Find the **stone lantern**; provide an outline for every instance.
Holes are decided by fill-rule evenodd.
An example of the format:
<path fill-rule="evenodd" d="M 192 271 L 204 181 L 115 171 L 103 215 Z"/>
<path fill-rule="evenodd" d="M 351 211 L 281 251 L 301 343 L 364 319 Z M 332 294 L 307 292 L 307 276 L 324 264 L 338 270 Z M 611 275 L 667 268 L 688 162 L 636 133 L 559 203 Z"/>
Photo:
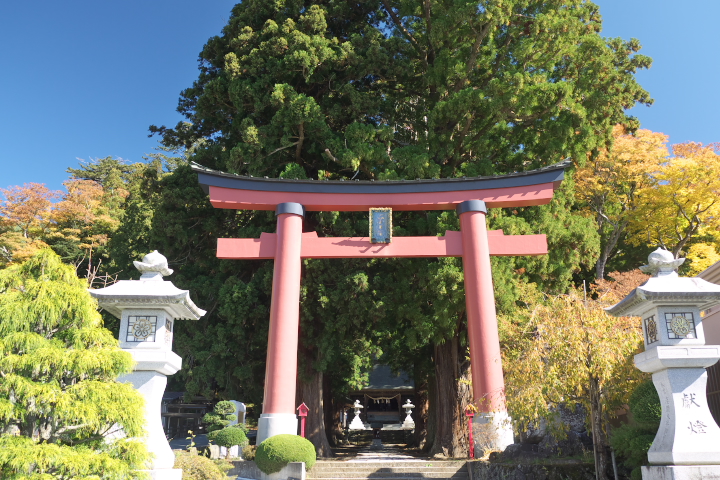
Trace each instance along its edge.
<path fill-rule="evenodd" d="M 402 405 L 402 407 L 405 411 L 406 417 L 403 423 L 402 428 L 407 429 L 414 429 L 415 427 L 414 421 L 411 416 L 412 410 L 415 407 L 408 398 L 405 404 Z"/>
<path fill-rule="evenodd" d="M 90 290 L 90 294 L 97 299 L 100 306 L 120 320 L 119 347 L 132 354 L 136 364 L 133 372 L 118 379 L 122 382 L 131 382 L 145 399 L 145 412 L 146 446 L 154 456 L 149 472 L 153 480 L 181 480 L 183 470 L 173 469 L 174 456 L 163 431 L 161 417 L 161 400 L 167 384 L 167 376 L 176 373 L 181 367 L 182 359 L 172 351 L 173 326 L 176 319 L 198 320 L 206 312 L 195 305 L 190 298 L 188 291 L 178 289 L 169 281 L 164 281 L 163 277 L 172 273 L 164 256 L 155 251 L 144 257 L 142 262 L 133 262 L 142 275 L 139 280 L 124 280 L 102 289 Z"/>
<path fill-rule="evenodd" d="M 720 287 L 699 278 L 682 278 L 674 271 L 685 259 L 676 260 L 670 252 L 659 249 L 649 255 L 648 264 L 640 269 L 653 275 L 647 282 L 638 287 L 619 303 L 606 310 L 614 316 L 641 316 L 645 351 L 635 356 L 635 364 L 640 370 L 650 373 L 660 398 L 662 410 L 660 427 L 648 454 L 649 466 L 642 468 L 643 480 L 707 478 L 720 476 L 720 430 L 714 421 L 708 408 L 706 393 L 707 374 L 705 369 L 720 360 L 720 346 L 705 345 L 701 312 L 720 303 Z"/>
<path fill-rule="evenodd" d="M 359 400 L 355 400 L 353 407 L 354 409 L 354 417 L 349 427 L 349 430 L 364 430 L 365 426 L 360 418 L 360 412 L 364 407 L 360 404 Z"/>

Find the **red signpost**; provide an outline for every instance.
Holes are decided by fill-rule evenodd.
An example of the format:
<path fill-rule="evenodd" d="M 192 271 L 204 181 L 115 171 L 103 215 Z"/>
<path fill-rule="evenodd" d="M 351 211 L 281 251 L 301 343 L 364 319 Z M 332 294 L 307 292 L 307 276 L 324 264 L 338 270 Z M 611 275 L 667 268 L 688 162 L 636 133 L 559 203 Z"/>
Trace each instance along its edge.
<path fill-rule="evenodd" d="M 474 460 L 474 452 L 473 427 L 473 419 L 476 409 L 473 405 L 470 405 L 466 408 L 465 413 L 468 418 L 469 445 L 469 458 Z"/>
<path fill-rule="evenodd" d="M 301 431 L 300 436 L 304 438 L 305 438 L 305 430 L 306 418 L 308 414 L 309 410 L 309 409 L 305 403 L 304 402 L 297 408 L 298 412 L 298 416 L 300 417 L 301 423 Z"/>

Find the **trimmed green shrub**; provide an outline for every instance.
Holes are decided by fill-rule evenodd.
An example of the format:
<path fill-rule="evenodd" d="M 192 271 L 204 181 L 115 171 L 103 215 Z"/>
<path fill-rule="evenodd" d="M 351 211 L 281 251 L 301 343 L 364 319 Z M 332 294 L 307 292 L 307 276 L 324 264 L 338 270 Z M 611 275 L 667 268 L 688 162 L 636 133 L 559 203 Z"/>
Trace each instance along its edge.
<path fill-rule="evenodd" d="M 230 447 L 237 445 L 242 446 L 246 445 L 248 441 L 247 437 L 243 428 L 239 428 L 235 426 L 231 426 L 210 433 L 207 438 L 217 445 L 228 448 L 227 456 L 229 459 L 230 453 Z"/>
<path fill-rule="evenodd" d="M 291 462 L 305 462 L 307 470 L 309 469 L 316 463 L 316 453 L 315 448 L 310 441 L 297 435 L 285 434 L 276 435 L 265 440 L 257 447 L 255 458 L 256 464 L 261 471 L 267 474 L 279 472 L 285 466 Z"/>
<path fill-rule="evenodd" d="M 228 426 L 231 421 L 235 421 L 238 417 L 234 414 L 235 410 L 235 405 L 229 401 L 220 401 L 215 406 L 213 412 L 210 412 L 204 415 L 203 421 L 207 426 L 207 430 L 209 433 L 220 430 Z"/>
<path fill-rule="evenodd" d="M 217 445 L 229 448 L 235 445 L 246 445 L 248 440 L 244 431 L 240 428 L 238 428 L 234 427 L 227 427 L 214 433 L 212 441 Z"/>
<path fill-rule="evenodd" d="M 182 452 L 176 455 L 174 467 L 179 468 L 183 470 L 182 477 L 183 480 L 227 480 L 227 476 L 223 470 L 217 466 L 215 462 L 206 457 L 187 452 Z"/>
<path fill-rule="evenodd" d="M 256 454 L 257 446 L 253 445 L 248 445 L 243 448 L 242 453 L 243 460 L 252 461 L 255 459 Z"/>
<path fill-rule="evenodd" d="M 646 381 L 636 387 L 630 397 L 629 404 L 633 419 L 632 423 L 621 426 L 613 431 L 610 441 L 613 448 L 622 459 L 624 465 L 632 469 L 631 474 L 631 480 L 641 480 L 641 466 L 648 464 L 647 453 L 654 439 L 658 429 L 661 417 L 661 407 L 659 397 L 652 381 Z"/>

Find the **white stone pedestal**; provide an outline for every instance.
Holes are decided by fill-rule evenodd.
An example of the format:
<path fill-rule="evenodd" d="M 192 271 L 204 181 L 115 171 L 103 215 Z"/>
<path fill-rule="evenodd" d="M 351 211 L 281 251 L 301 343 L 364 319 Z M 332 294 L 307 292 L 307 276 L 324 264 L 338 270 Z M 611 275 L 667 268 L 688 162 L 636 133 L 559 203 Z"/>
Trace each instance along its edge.
<path fill-rule="evenodd" d="M 648 460 L 651 465 L 720 465 L 720 431 L 709 410 L 706 395 L 707 374 L 705 367 L 714 364 L 720 356 L 720 346 L 695 345 L 681 346 L 659 346 L 636 355 L 635 364 L 640 370 L 652 373 L 653 382 L 659 395 L 662 409 L 661 423 L 654 441 L 648 453 Z"/>
<path fill-rule="evenodd" d="M 655 480 L 720 480 L 720 466 L 715 465 L 689 466 L 680 466 L 671 465 L 667 466 L 641 466 L 642 476 L 644 480 L 650 479 Z"/>
<path fill-rule="evenodd" d="M 504 412 L 498 412 L 493 414 L 487 413 L 476 413 L 473 419 L 473 438 L 476 448 L 484 452 L 491 451 L 504 451 L 507 446 L 514 443 L 514 434 L 510 417 Z"/>
<path fill-rule="evenodd" d="M 300 480 L 306 480 L 306 470 L 304 462 L 290 462 L 278 472 L 270 474 L 260 473 L 260 480 L 286 480 L 289 478 Z"/>
<path fill-rule="evenodd" d="M 267 413 L 269 414 L 261 414 L 258 420 L 258 431 L 256 439 L 256 445 L 259 445 L 266 439 L 279 434 L 286 434 L 297 435 L 298 431 L 298 422 L 296 414 Z"/>
<path fill-rule="evenodd" d="M 355 415 L 349 427 L 350 430 L 364 430 L 365 426 L 361 420 L 359 414 L 355 414 Z"/>
<path fill-rule="evenodd" d="M 167 382 L 166 375 L 153 371 L 136 371 L 119 378 L 119 382 L 129 382 L 145 397 L 146 441 L 147 450 L 154 456 L 151 465 L 151 470 L 147 470 L 153 480 L 182 480 L 182 469 L 173 469 L 175 457 L 167 440 L 163 430 L 161 418 L 161 403 Z"/>

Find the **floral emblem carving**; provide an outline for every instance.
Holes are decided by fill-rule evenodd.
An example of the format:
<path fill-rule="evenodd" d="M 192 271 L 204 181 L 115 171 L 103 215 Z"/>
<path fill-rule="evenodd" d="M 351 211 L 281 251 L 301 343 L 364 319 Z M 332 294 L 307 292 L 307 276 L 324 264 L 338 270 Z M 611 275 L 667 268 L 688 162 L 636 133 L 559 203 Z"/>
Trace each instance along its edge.
<path fill-rule="evenodd" d="M 690 327 L 687 320 L 684 317 L 676 316 L 671 319 L 671 329 L 677 336 L 681 337 L 685 337 L 690 331 Z"/>
<path fill-rule="evenodd" d="M 135 323 L 133 331 L 135 337 L 144 340 L 148 337 L 154 333 L 154 327 L 147 318 L 141 318 Z"/>
<path fill-rule="evenodd" d="M 126 341 L 132 342 L 155 341 L 155 337 L 157 322 L 157 316 L 128 316 L 129 325 L 128 323 L 127 337 Z"/>

